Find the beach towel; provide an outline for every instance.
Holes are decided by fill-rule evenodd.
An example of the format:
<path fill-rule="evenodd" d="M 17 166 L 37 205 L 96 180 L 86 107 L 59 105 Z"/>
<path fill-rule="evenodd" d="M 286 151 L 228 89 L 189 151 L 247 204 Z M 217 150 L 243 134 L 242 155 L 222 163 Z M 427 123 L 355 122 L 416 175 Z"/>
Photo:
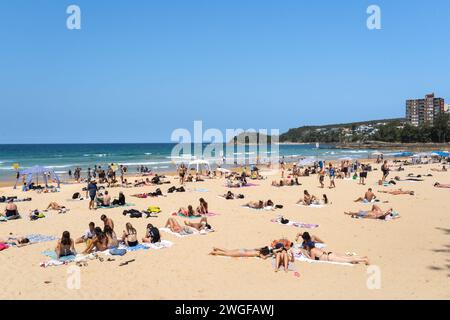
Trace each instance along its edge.
<path fill-rule="evenodd" d="M 197 192 L 198 192 L 202 193 L 209 192 L 209 190 L 205 188 L 197 188 L 192 191 Z"/>
<path fill-rule="evenodd" d="M 272 206 L 268 206 L 258 209 L 260 208 L 254 208 L 247 206 L 244 205 L 242 206 L 241 207 L 257 211 L 275 211 L 275 208 Z"/>
<path fill-rule="evenodd" d="M 40 243 L 52 241 L 59 239 L 57 237 L 44 235 L 38 234 L 29 234 L 31 235 L 26 235 L 26 238 L 30 240 L 31 243 Z"/>
<path fill-rule="evenodd" d="M 2 251 L 9 248 L 9 246 L 8 245 L 4 243 L 0 243 L 0 251 Z"/>
<path fill-rule="evenodd" d="M 225 187 L 232 188 L 250 187 L 254 187 L 259 186 L 259 184 L 247 183 L 246 185 L 238 186 L 231 186 L 225 185 Z"/>
<path fill-rule="evenodd" d="M 166 240 L 161 240 L 160 242 L 154 243 L 144 243 L 143 245 L 148 247 L 152 249 L 158 250 L 172 247 L 173 245 L 174 244 L 170 241 Z"/>
<path fill-rule="evenodd" d="M 181 234 L 173 232 L 168 228 L 159 228 L 159 230 L 164 232 L 175 236 L 181 238 L 190 236 L 199 234 L 199 231 L 193 228 L 190 229 L 194 232 L 191 234 Z"/>
<path fill-rule="evenodd" d="M 186 216 L 181 213 L 177 212 L 174 212 L 170 215 L 191 219 L 201 219 L 203 217 L 210 217 L 220 215 L 219 213 L 209 212 L 200 216 Z"/>
<path fill-rule="evenodd" d="M 330 264 L 346 266 L 354 266 L 353 264 L 349 263 L 333 262 L 327 261 L 313 260 L 306 257 L 300 252 L 296 252 L 298 253 L 294 253 L 294 256 L 295 260 L 302 261 L 300 262 L 315 263 Z"/>
<path fill-rule="evenodd" d="M 299 222 L 293 221 L 289 221 L 289 223 L 285 224 L 283 224 L 279 221 L 276 219 L 272 219 L 271 222 L 286 226 L 290 226 L 300 228 L 314 229 L 320 226 L 316 224 L 310 224 Z"/>
<path fill-rule="evenodd" d="M 109 209 L 122 207 L 126 207 L 135 206 L 135 204 L 131 203 L 127 203 L 124 205 L 116 205 L 104 206 L 100 206 L 96 208 L 98 209 Z"/>
<path fill-rule="evenodd" d="M 322 204 L 312 204 L 308 205 L 300 204 L 295 204 L 300 207 L 311 208 L 322 208 L 326 206 Z"/>
<path fill-rule="evenodd" d="M 42 255 L 49 257 L 53 260 L 58 261 L 64 263 L 64 262 L 68 263 L 69 262 L 75 261 L 76 256 L 74 255 L 65 256 L 61 257 L 58 260 L 57 257 L 56 253 L 57 252 L 48 250 L 41 253 L 44 254 Z"/>
<path fill-rule="evenodd" d="M 291 271 L 295 271 L 293 272 L 297 271 L 296 267 L 294 262 L 289 262 L 288 265 L 288 270 Z M 276 261 L 275 256 L 271 261 L 272 265 L 272 268 L 275 269 L 276 267 Z M 280 266 L 280 270 L 284 270 L 284 266 Z"/>

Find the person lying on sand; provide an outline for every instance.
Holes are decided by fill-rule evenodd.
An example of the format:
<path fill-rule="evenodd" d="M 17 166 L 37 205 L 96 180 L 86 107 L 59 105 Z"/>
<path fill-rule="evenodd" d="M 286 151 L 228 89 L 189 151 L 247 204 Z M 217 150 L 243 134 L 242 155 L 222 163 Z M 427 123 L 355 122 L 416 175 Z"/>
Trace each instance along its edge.
<path fill-rule="evenodd" d="M 393 195 L 402 195 L 406 194 L 410 195 L 414 195 L 414 191 L 405 190 L 405 191 L 400 188 L 401 189 L 388 191 L 379 190 L 378 192 L 383 193 L 385 193 Z"/>
<path fill-rule="evenodd" d="M 264 207 L 264 203 L 261 199 L 260 201 L 251 201 L 243 205 L 244 207 L 248 207 L 254 209 L 263 209 Z"/>
<path fill-rule="evenodd" d="M 443 166 L 441 169 L 437 169 L 433 168 L 429 170 L 433 171 L 442 172 L 446 172 L 448 171 L 445 165 L 443 165 Z"/>
<path fill-rule="evenodd" d="M 385 212 L 378 206 L 377 205 L 373 205 L 371 210 L 369 211 L 360 210 L 359 212 L 344 212 L 344 214 L 349 215 L 353 217 L 363 218 L 370 219 L 384 219 L 389 215 L 393 213 L 393 209 L 391 208 Z"/>
<path fill-rule="evenodd" d="M 301 236 L 302 240 L 302 247 L 305 248 L 306 248 L 306 243 L 310 242 L 317 243 L 323 243 L 325 242 L 318 237 L 319 236 L 311 235 L 307 232 L 302 232 L 304 233 L 299 233 L 296 235 L 295 242 L 299 242 L 298 241 Z"/>
<path fill-rule="evenodd" d="M 183 235 L 192 234 L 193 232 L 191 228 L 192 227 L 186 226 L 182 227 L 177 221 L 177 220 L 173 218 L 169 218 L 166 223 L 165 226 L 166 229 L 168 227 L 172 232 L 177 233 Z"/>
<path fill-rule="evenodd" d="M 125 244 L 126 246 L 133 247 L 137 245 L 138 245 L 137 230 L 133 227 L 131 223 L 126 223 L 126 230 L 123 231 L 122 240 Z"/>
<path fill-rule="evenodd" d="M 367 192 L 365 193 L 364 197 L 360 197 L 353 202 L 360 202 L 369 203 L 376 199 L 376 197 L 372 190 L 372 188 L 369 188 Z"/>
<path fill-rule="evenodd" d="M 96 227 L 95 230 L 95 235 L 92 239 L 92 240 L 88 245 L 83 254 L 88 254 L 94 251 L 94 250 L 99 251 L 104 251 L 108 249 L 108 239 L 105 234 L 101 229 L 100 227 Z"/>
<path fill-rule="evenodd" d="M 76 239 L 75 243 L 78 244 L 86 242 L 89 240 L 92 240 L 95 235 L 95 224 L 94 222 L 90 222 L 89 224 L 89 228 L 85 232 L 80 238 Z"/>
<path fill-rule="evenodd" d="M 295 261 L 294 255 L 292 251 L 292 246 L 288 248 L 283 246 L 284 247 L 280 247 L 273 249 L 273 252 L 275 256 L 275 272 L 278 272 L 280 267 L 283 266 L 285 272 L 288 272 L 289 263 L 294 263 Z"/>
<path fill-rule="evenodd" d="M 450 184 L 441 184 L 438 182 L 437 181 L 434 185 L 434 187 L 439 188 L 450 188 Z"/>
<path fill-rule="evenodd" d="M 184 221 L 184 224 L 189 227 L 191 227 L 199 231 L 205 230 L 206 231 L 211 231 L 213 230 L 211 225 L 209 225 L 206 217 L 202 217 L 200 221 L 195 223 L 190 221 Z"/>
<path fill-rule="evenodd" d="M 58 259 L 65 256 L 76 255 L 76 251 L 74 246 L 74 242 L 72 238 L 71 239 L 70 234 L 68 231 L 64 231 L 60 240 L 58 240 L 55 250 L 57 258 Z"/>
<path fill-rule="evenodd" d="M 257 257 L 262 259 L 266 259 L 271 256 L 273 255 L 272 250 L 271 250 L 267 247 L 260 248 L 256 249 L 238 249 L 230 250 L 218 248 L 214 247 L 212 251 L 208 254 L 211 255 L 217 256 L 238 257 Z"/>
<path fill-rule="evenodd" d="M 315 245 L 312 241 L 306 244 L 306 252 L 302 252 L 307 256 L 307 258 L 318 261 L 325 261 L 332 262 L 347 263 L 356 264 L 363 263 L 366 265 L 370 265 L 368 257 L 357 257 L 355 256 L 351 257 L 331 252 L 326 252 L 321 249 L 315 247 Z"/>
<path fill-rule="evenodd" d="M 188 217 L 195 217 L 195 216 L 199 217 L 202 215 L 199 213 L 194 211 L 192 205 L 188 205 L 187 209 L 183 207 L 180 207 L 177 212 L 177 215 L 180 215 Z"/>
<path fill-rule="evenodd" d="M 12 199 L 9 199 L 5 209 L 4 213 L 0 214 L 0 215 L 4 217 L 8 220 L 12 220 L 20 218 L 20 214 L 19 214 L 17 206 L 13 201 Z"/>
<path fill-rule="evenodd" d="M 26 246 L 32 244 L 28 238 L 24 237 L 8 237 L 8 239 L 0 239 L 0 243 L 2 243 L 6 244 L 10 246 L 21 247 Z"/>

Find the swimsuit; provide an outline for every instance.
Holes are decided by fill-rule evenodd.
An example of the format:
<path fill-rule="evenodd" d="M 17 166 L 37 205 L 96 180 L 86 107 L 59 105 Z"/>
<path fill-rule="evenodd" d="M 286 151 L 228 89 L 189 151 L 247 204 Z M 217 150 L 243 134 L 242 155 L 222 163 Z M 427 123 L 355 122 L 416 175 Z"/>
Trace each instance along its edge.
<path fill-rule="evenodd" d="M 367 216 L 368 215 L 368 211 L 364 211 L 360 210 L 357 215 L 358 217 L 362 217 L 363 218 Z"/>

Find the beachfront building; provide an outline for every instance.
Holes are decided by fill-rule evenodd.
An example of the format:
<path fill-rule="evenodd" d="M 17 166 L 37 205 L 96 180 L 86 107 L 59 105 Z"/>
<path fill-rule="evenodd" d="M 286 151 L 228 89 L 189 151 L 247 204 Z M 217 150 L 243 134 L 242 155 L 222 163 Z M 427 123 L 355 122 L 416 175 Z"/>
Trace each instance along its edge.
<path fill-rule="evenodd" d="M 435 119 L 439 114 L 444 112 L 445 104 L 444 99 L 435 97 L 434 93 L 426 95 L 424 99 L 412 99 L 406 101 L 406 120 L 411 124 L 415 126 L 426 124 L 432 125 Z"/>

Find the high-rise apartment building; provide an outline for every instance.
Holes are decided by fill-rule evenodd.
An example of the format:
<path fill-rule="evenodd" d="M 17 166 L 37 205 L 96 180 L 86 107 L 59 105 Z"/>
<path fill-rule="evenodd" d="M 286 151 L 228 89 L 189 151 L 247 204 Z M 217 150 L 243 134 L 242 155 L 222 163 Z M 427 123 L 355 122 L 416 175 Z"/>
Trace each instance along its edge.
<path fill-rule="evenodd" d="M 443 98 L 436 98 L 433 92 L 432 94 L 426 95 L 424 99 L 414 99 L 406 101 L 406 119 L 411 125 L 418 126 L 424 124 L 432 125 L 435 119 L 439 114 L 444 112 L 445 106 L 445 102 Z"/>

